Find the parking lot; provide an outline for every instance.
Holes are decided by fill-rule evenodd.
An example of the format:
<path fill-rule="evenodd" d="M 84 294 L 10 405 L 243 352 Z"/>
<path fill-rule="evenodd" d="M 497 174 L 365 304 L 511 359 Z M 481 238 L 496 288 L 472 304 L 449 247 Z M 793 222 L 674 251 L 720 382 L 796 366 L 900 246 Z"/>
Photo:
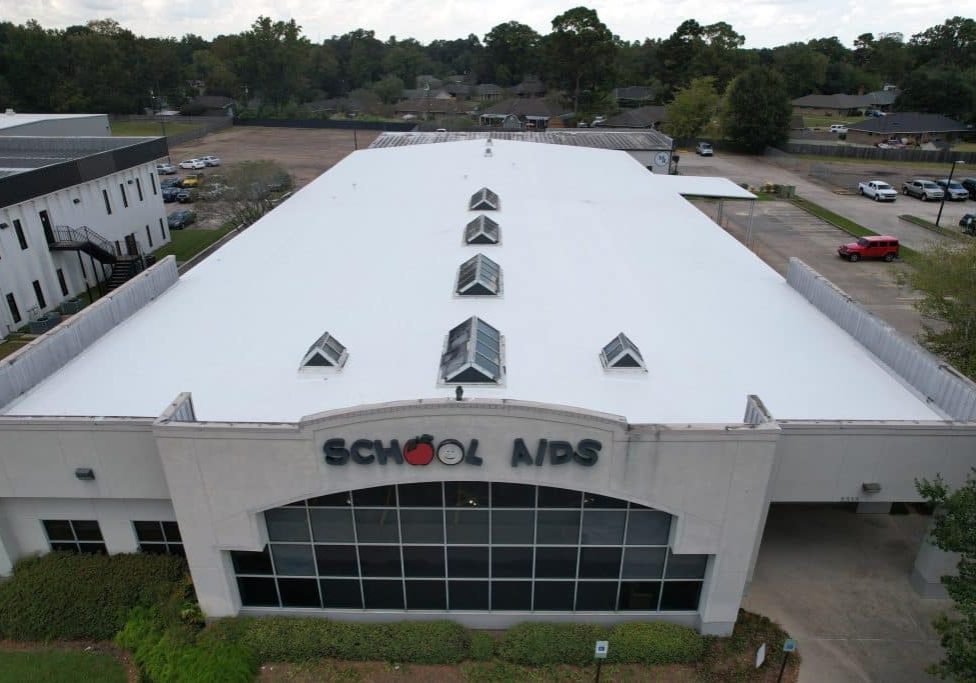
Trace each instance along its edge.
<path fill-rule="evenodd" d="M 849 234 L 785 201 L 762 201 L 755 204 L 753 251 L 784 277 L 791 257 L 800 258 L 863 304 L 868 309 L 908 336 L 915 337 L 922 329 L 923 320 L 913 305 L 919 294 L 899 283 L 899 276 L 908 266 L 899 262 L 867 261 L 851 263 L 838 257 L 837 246 L 854 240 Z M 752 157 L 723 155 L 709 159 L 693 158 L 687 165 L 682 157 L 683 172 L 690 175 L 709 175 L 717 172 L 718 165 L 732 180 L 754 184 L 770 182 L 778 168 L 760 164 Z M 798 192 L 831 210 L 861 222 L 866 213 L 854 217 L 850 202 L 842 203 L 837 200 L 862 200 L 869 208 L 892 209 L 891 205 L 877 206 L 875 202 L 858 197 L 842 197 L 818 188 L 801 178 L 797 178 Z M 747 202 L 725 202 L 723 227 L 745 243 L 749 212 Z M 918 229 L 923 240 L 908 238 L 917 248 L 945 238 L 899 219 L 898 224 Z M 695 201 L 696 206 L 715 220 L 718 213 L 718 202 Z M 893 231 L 904 243 L 906 238 L 901 231 Z"/>
<path fill-rule="evenodd" d="M 291 174 L 295 190 L 303 187 L 337 163 L 356 148 L 366 148 L 379 133 L 375 131 L 360 131 L 325 129 L 270 128 L 241 126 L 227 129 L 170 149 L 170 161 L 177 166 L 181 160 L 208 155 L 219 157 L 223 166 L 243 161 L 270 160 L 277 162 Z M 189 208 L 200 215 L 195 228 L 219 228 L 220 220 L 208 220 L 208 202 L 196 201 L 190 204 L 167 203 L 167 213 Z M 202 173 L 206 176 L 221 173 L 221 166 L 197 171 L 179 170 L 180 177 L 192 172 Z"/>

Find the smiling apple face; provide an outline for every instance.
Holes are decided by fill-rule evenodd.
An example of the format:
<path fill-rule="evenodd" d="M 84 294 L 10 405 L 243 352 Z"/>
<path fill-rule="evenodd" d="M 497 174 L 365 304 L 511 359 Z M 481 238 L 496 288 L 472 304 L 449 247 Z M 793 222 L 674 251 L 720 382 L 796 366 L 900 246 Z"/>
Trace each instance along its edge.
<path fill-rule="evenodd" d="M 406 462 L 412 465 L 426 465 L 431 462 L 434 456 L 433 437 L 429 435 L 422 435 L 422 436 L 411 439 L 406 442 L 403 449 L 403 456 Z"/>

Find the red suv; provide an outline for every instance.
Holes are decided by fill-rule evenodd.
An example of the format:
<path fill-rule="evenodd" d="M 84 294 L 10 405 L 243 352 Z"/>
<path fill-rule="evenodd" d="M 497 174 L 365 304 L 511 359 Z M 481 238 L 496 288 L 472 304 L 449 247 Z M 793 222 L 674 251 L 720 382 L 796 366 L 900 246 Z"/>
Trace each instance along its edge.
<path fill-rule="evenodd" d="M 843 245 L 838 248 L 838 254 L 852 262 L 855 262 L 863 258 L 882 258 L 889 263 L 899 256 L 899 243 L 897 238 L 886 235 L 859 237 L 857 242 Z"/>

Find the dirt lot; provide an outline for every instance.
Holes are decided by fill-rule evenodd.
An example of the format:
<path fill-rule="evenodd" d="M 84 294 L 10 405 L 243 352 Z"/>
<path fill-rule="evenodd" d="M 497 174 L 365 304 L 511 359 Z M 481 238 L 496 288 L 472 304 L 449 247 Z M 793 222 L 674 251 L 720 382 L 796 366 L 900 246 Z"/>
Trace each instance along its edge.
<path fill-rule="evenodd" d="M 355 149 L 367 147 L 379 133 L 375 131 L 353 131 L 349 130 L 246 127 L 241 126 L 227 129 L 170 149 L 170 160 L 177 165 L 181 160 L 206 155 L 218 156 L 225 165 L 243 161 L 272 160 L 282 165 L 292 176 L 295 189 L 300 189 L 337 163 Z M 166 203 L 167 214 L 188 208 L 199 214 L 193 228 L 216 229 L 222 224 L 222 218 L 213 204 L 203 201 L 197 201 L 189 204 Z M 204 175 L 219 174 L 222 168 L 208 168 L 202 171 Z M 181 176 L 192 171 L 179 170 Z"/>
<path fill-rule="evenodd" d="M 296 188 L 302 187 L 338 162 L 354 150 L 354 140 L 360 149 L 367 147 L 378 135 L 378 131 L 355 131 L 350 130 L 271 128 L 241 126 L 231 128 L 170 149 L 170 157 L 175 165 L 183 159 L 206 155 L 218 156 L 224 164 L 242 161 L 267 159 L 276 161 L 286 168 L 293 176 Z M 205 173 L 219 172 L 215 169 L 208 169 Z"/>

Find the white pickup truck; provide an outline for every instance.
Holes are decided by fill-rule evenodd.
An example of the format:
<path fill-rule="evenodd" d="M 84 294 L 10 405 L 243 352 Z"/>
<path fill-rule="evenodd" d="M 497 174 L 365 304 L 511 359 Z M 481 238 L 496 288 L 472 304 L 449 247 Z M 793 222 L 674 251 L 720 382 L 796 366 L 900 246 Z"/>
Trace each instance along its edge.
<path fill-rule="evenodd" d="M 860 195 L 872 198 L 876 201 L 895 201 L 898 195 L 897 190 L 887 183 L 879 180 L 873 180 L 869 181 L 859 182 L 858 191 Z"/>

